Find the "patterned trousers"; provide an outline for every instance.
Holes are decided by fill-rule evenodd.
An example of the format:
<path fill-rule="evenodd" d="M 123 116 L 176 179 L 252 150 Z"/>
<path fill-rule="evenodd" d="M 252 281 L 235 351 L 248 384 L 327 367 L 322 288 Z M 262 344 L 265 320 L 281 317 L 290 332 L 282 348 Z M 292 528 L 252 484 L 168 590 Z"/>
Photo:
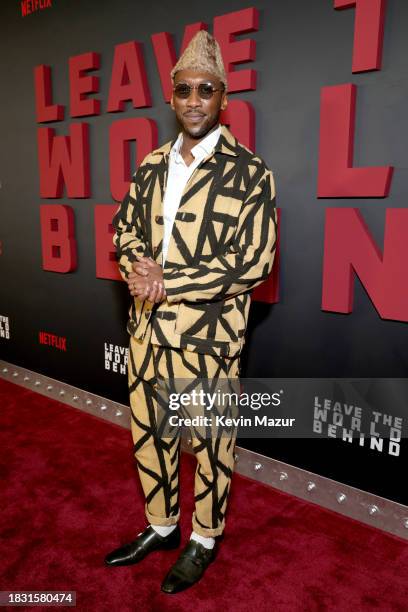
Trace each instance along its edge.
<path fill-rule="evenodd" d="M 145 498 L 145 512 L 148 522 L 155 525 L 175 525 L 180 517 L 179 498 L 179 475 L 180 435 L 165 438 L 157 432 L 157 397 L 155 393 L 158 379 L 216 379 L 225 378 L 239 380 L 239 356 L 229 357 L 197 353 L 187 350 L 151 344 L 151 325 L 150 323 L 142 341 L 130 336 L 128 376 L 131 417 L 131 430 L 137 467 Z M 195 507 L 192 518 L 194 532 L 206 537 L 221 535 L 225 526 L 225 516 L 234 465 L 234 449 L 236 438 L 236 427 L 223 429 L 222 435 L 202 439 L 192 436 L 192 445 L 197 462 L 194 485 Z"/>

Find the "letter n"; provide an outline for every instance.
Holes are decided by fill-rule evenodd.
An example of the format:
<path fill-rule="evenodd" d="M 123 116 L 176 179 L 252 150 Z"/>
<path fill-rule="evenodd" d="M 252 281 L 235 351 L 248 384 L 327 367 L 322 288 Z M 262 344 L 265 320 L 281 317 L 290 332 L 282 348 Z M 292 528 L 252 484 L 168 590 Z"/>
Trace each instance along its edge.
<path fill-rule="evenodd" d="M 334 208 L 326 210 L 326 218 L 323 275 L 322 310 L 349 313 L 353 310 L 353 296 L 354 274 L 358 276 L 379 314 L 384 319 L 408 322 L 408 285 L 407 281 L 408 255 L 408 208 L 390 208 L 386 210 L 383 254 L 378 248 L 359 210 L 355 208 Z"/>

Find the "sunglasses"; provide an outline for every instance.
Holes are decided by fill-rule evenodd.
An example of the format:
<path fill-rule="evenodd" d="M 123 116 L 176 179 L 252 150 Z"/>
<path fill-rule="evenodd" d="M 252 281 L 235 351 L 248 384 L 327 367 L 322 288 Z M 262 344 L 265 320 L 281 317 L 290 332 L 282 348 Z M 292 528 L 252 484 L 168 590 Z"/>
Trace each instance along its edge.
<path fill-rule="evenodd" d="M 197 89 L 199 97 L 202 99 L 210 99 L 216 91 L 222 91 L 226 88 L 224 87 L 218 89 L 213 87 L 213 85 L 209 83 L 201 83 L 196 86 L 192 86 L 188 84 L 184 83 L 178 83 L 173 89 L 176 96 L 181 99 L 188 99 L 193 89 Z"/>

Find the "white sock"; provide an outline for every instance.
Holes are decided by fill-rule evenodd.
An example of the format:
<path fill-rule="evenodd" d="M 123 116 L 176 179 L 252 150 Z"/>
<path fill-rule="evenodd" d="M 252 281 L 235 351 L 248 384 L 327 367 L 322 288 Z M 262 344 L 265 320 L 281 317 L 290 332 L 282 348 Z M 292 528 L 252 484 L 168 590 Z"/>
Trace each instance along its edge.
<path fill-rule="evenodd" d="M 168 536 L 177 526 L 177 524 L 173 525 L 165 526 L 160 526 L 152 525 L 153 524 L 149 525 L 160 535 L 164 537 Z"/>
<path fill-rule="evenodd" d="M 192 539 L 202 544 L 205 548 L 210 549 L 214 547 L 215 543 L 215 539 L 212 537 L 204 537 L 198 534 L 194 531 L 193 531 L 190 537 L 190 539 Z"/>

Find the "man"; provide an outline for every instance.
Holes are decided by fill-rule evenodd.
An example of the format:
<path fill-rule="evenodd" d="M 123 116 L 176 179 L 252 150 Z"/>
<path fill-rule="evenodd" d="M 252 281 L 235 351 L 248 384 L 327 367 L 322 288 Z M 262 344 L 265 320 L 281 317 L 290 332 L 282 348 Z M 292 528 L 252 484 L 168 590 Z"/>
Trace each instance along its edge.
<path fill-rule="evenodd" d="M 158 432 L 156 391 L 159 379 L 177 379 L 238 380 L 241 354 L 247 324 L 251 290 L 267 278 L 272 268 L 276 242 L 275 186 L 272 173 L 261 159 L 238 142 L 226 126 L 219 124 L 219 115 L 227 106 L 227 81 L 218 42 L 209 34 L 201 30 L 195 36 L 172 70 L 173 91 L 171 104 L 181 128 L 178 138 L 151 152 L 135 173 L 129 190 L 113 220 L 120 271 L 133 297 L 127 328 L 130 338 L 128 374 L 134 451 L 145 498 L 145 513 L 149 526 L 132 542 L 109 553 L 104 561 L 111 566 L 137 563 L 153 550 L 177 548 L 180 543 L 178 487 L 179 436 L 163 439 Z M 231 428 L 210 439 L 193 438 L 192 443 L 197 462 L 194 490 L 195 500 L 191 537 L 162 583 L 163 592 L 176 593 L 191 586 L 201 578 L 206 568 L 214 559 L 225 525 L 225 516 L 234 462 L 235 431 Z"/>

